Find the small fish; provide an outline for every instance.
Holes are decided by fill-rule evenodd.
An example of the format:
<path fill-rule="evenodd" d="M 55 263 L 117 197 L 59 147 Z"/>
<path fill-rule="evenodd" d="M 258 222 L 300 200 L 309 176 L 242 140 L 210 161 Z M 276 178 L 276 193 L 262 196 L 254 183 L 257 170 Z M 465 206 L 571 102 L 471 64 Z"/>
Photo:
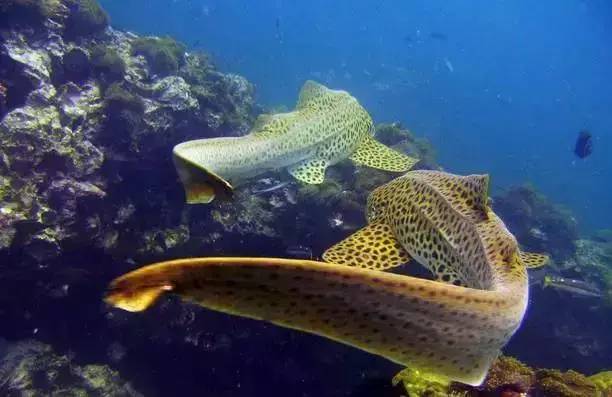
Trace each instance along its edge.
<path fill-rule="evenodd" d="M 256 188 L 252 189 L 252 193 L 255 195 L 267 193 L 275 191 L 289 185 L 290 181 L 285 181 L 265 188 Z"/>
<path fill-rule="evenodd" d="M 591 133 L 587 130 L 581 130 L 575 144 L 574 152 L 576 156 L 582 159 L 587 157 L 592 154 L 592 137 Z"/>
<path fill-rule="evenodd" d="M 551 287 L 557 290 L 564 291 L 576 296 L 600 298 L 604 295 L 598 287 L 591 283 L 582 280 L 566 278 L 558 276 L 544 276 L 543 288 Z"/>
<path fill-rule="evenodd" d="M 438 32 L 431 32 L 430 34 L 430 38 L 442 41 L 446 41 L 448 38 L 448 36 L 446 34 Z"/>
<path fill-rule="evenodd" d="M 284 37 L 283 32 L 281 26 L 281 19 L 280 17 L 276 17 L 275 21 L 276 35 L 276 39 L 280 42 L 278 43 L 283 44 L 284 40 Z"/>
<path fill-rule="evenodd" d="M 454 68 L 452 64 L 448 58 L 444 58 L 444 61 L 445 65 L 447 68 L 451 73 L 454 72 Z"/>
<path fill-rule="evenodd" d="M 286 254 L 290 255 L 291 257 L 303 259 L 313 259 L 312 250 L 310 247 L 308 247 L 300 245 L 293 245 L 288 247 L 287 247 L 286 251 L 285 249 Z"/>

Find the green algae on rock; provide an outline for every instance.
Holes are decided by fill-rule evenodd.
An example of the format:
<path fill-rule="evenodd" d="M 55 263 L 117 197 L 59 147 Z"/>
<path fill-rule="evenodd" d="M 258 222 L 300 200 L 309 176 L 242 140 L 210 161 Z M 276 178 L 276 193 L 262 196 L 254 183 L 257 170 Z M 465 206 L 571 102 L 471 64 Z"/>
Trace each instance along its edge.
<path fill-rule="evenodd" d="M 145 37 L 135 39 L 132 43 L 132 47 L 134 55 L 141 55 L 145 57 L 153 73 L 165 75 L 174 73 L 178 71 L 179 67 L 183 65 L 185 61 L 185 52 L 186 48 L 180 43 L 169 37 Z"/>
<path fill-rule="evenodd" d="M 16 343 L 8 343 L 3 354 L 0 358 L 0 394 L 7 396 L 28 396 L 79 397 L 83 396 L 98 397 L 108 396 L 127 397 L 141 397 L 142 395 L 120 377 L 117 372 L 104 365 L 89 365 L 81 366 L 77 364 L 68 356 L 56 354 L 50 346 L 31 340 L 27 340 Z"/>
<path fill-rule="evenodd" d="M 69 15 L 66 21 L 66 35 L 71 38 L 76 38 L 82 36 L 86 36 L 98 33 L 104 30 L 109 25 L 109 19 L 108 15 L 95 0 L 63 0 L 69 11 Z"/>
<path fill-rule="evenodd" d="M 97 45 L 91 49 L 91 64 L 94 73 L 101 76 L 102 80 L 111 82 L 122 79 L 126 72 L 126 65 L 124 60 L 120 56 L 116 50 L 107 45 Z"/>

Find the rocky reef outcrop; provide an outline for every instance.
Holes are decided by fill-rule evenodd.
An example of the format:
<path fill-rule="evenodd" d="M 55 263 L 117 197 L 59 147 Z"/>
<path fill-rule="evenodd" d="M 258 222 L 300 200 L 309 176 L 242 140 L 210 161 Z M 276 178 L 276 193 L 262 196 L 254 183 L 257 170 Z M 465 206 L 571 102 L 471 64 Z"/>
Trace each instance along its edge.
<path fill-rule="evenodd" d="M 165 218 L 170 194 L 179 192 L 170 161 L 171 148 L 177 143 L 190 138 L 245 133 L 254 114 L 253 87 L 242 77 L 218 72 L 205 54 L 186 53 L 185 47 L 170 38 L 142 37 L 115 30 L 108 26 L 108 18 L 95 1 L 76 0 L 18 1 L 4 2 L 0 9 L 2 43 L 0 50 L 0 215 L 0 249 L 19 250 L 37 262 L 53 259 L 72 246 L 93 243 L 109 251 L 120 250 L 120 241 L 142 241 L 143 246 L 149 244 L 146 232 L 154 224 L 163 229 L 176 227 L 178 220 Z M 147 225 L 134 221 L 145 217 L 142 210 L 159 212 L 159 218 Z"/>
<path fill-rule="evenodd" d="M 552 202 L 531 185 L 523 185 L 510 187 L 502 194 L 495 196 L 493 202 L 493 208 L 502 218 L 520 243 L 529 251 L 546 252 L 558 261 L 566 260 L 574 254 L 576 249 L 574 243 L 578 238 L 578 226 L 576 220 L 568 209 Z"/>
<path fill-rule="evenodd" d="M 589 377 L 572 370 L 563 372 L 558 370 L 538 368 L 532 368 L 511 357 L 501 356 L 495 361 L 482 385 L 477 387 L 471 387 L 459 384 L 444 385 L 424 379 L 417 373 L 407 370 L 400 373 L 393 380 L 395 384 L 402 384 L 411 396 L 446 397 L 450 396 L 459 397 L 488 397 L 492 396 L 511 397 L 527 396 L 532 397 L 605 397 L 612 394 L 612 372 L 602 372 Z"/>
<path fill-rule="evenodd" d="M 34 397 L 38 396 L 63 397 L 79 397 L 83 396 L 100 397 L 108 396 L 125 397 L 143 397 L 129 383 L 121 379 L 117 372 L 104 365 L 79 365 L 68 355 L 57 355 L 50 346 L 33 340 L 25 340 L 14 344 L 0 339 L 0 394 L 9 397 Z"/>

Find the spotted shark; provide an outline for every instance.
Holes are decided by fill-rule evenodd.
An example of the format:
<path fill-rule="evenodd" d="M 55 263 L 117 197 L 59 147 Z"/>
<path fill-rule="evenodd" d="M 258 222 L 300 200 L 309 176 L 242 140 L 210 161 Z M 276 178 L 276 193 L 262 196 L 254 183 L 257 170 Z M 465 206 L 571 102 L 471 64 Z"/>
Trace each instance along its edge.
<path fill-rule="evenodd" d="M 375 140 L 373 136 L 373 122 L 367 111 L 346 91 L 330 89 L 313 81 L 307 81 L 302 87 L 295 110 L 291 112 L 263 115 L 259 117 L 250 133 L 240 137 L 227 137 L 193 140 L 178 144 L 173 150 L 174 163 L 185 190 L 187 203 L 210 203 L 215 197 L 230 198 L 235 185 L 272 169 L 286 169 L 295 179 L 308 184 L 319 184 L 324 182 L 326 168 L 348 157 L 358 164 L 394 172 L 404 172 L 410 170 L 418 160 L 391 149 Z"/>
<path fill-rule="evenodd" d="M 110 285 L 105 300 L 112 305 L 133 312 L 145 310 L 166 292 L 177 294 L 187 300 L 214 310 L 260 320 L 326 337 L 383 357 L 421 372 L 426 377 L 446 382 L 455 381 L 477 386 L 483 381 L 492 362 L 520 325 L 528 303 L 527 268 L 544 265 L 549 257 L 542 254 L 522 252 L 516 240 L 488 205 L 488 175 L 459 176 L 437 171 L 412 171 L 372 191 L 368 199 L 366 226 L 330 248 L 323 255 L 323 261 L 275 258 L 211 257 L 173 260 L 144 267 L 117 278 Z M 431 271 L 433 279 L 414 277 L 387 270 L 408 264 L 413 259 Z"/>

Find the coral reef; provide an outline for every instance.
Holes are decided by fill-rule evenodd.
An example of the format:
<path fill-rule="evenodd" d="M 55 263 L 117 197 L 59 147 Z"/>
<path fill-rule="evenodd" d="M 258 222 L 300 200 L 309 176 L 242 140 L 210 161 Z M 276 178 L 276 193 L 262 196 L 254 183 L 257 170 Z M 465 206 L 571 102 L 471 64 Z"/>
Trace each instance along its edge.
<path fill-rule="evenodd" d="M 417 168 L 422 169 L 437 169 L 438 167 L 435 158 L 436 156 L 434 148 L 426 138 L 416 138 L 411 131 L 405 128 L 400 123 L 381 124 L 377 125 L 374 133 L 379 141 L 399 151 L 420 159 Z"/>
<path fill-rule="evenodd" d="M 13 344 L 0 340 L 4 347 L 0 353 L 0 393 L 4 396 L 53 396 L 62 397 L 98 396 L 137 397 L 142 396 L 132 386 L 121 379 L 116 371 L 102 365 L 78 365 L 69 357 L 65 355 L 57 355 L 50 346 L 31 340 L 23 341 Z"/>
<path fill-rule="evenodd" d="M 456 383 L 447 384 L 433 379 L 426 379 L 416 371 L 407 369 L 402 371 L 394 377 L 393 384 L 402 383 L 409 396 L 422 396 L 441 397 L 445 396 L 466 397 L 491 397 L 496 396 L 511 397 L 606 397 L 612 393 L 612 376 L 610 372 L 604 372 L 588 377 L 571 370 L 565 372 L 549 369 L 534 369 L 511 357 L 501 356 L 493 364 L 483 384 L 477 387 L 472 387 Z"/>
<path fill-rule="evenodd" d="M 494 197 L 493 204 L 494 211 L 501 217 L 520 243 L 529 251 L 545 252 L 551 255 L 555 260 L 560 261 L 567 259 L 572 256 L 575 250 L 574 242 L 578 239 L 577 223 L 569 210 L 551 202 L 531 185 L 511 187 L 503 194 Z"/>
<path fill-rule="evenodd" d="M 91 61 L 92 69 L 95 74 L 99 75 L 102 81 L 107 82 L 121 80 L 124 76 L 126 72 L 126 65 L 124 60 L 120 56 L 116 50 L 108 46 L 102 45 L 97 45 L 91 49 Z"/>
<path fill-rule="evenodd" d="M 65 4 L 69 10 L 69 15 L 65 22 L 65 34 L 71 38 L 77 38 L 83 36 L 95 34 L 103 31 L 108 26 L 109 18 L 105 11 L 99 5 L 96 0 L 65 0 Z"/>
<path fill-rule="evenodd" d="M 167 38 L 143 38 L 113 30 L 104 12 L 94 0 L 50 0 L 43 2 L 22 1 L 3 3 L 1 11 L 9 23 L 3 24 L 0 33 L 4 39 L 0 48 L 0 83 L 4 89 L 0 125 L 0 248 L 23 253 L 36 262 L 58 257 L 68 248 L 79 244 L 103 247 L 106 252 L 122 252 L 121 240 L 141 241 L 142 247 L 132 247 L 137 252 L 144 252 L 153 245 L 143 235 L 155 235 L 181 227 L 180 212 L 167 216 L 164 221 L 135 222 L 144 211 L 165 212 L 170 205 L 180 209 L 182 199 L 170 157 L 172 147 L 178 142 L 199 137 L 244 133 L 253 119 L 253 87 L 242 77 L 219 73 L 206 56 L 185 54 L 183 46 Z M 50 20 L 35 33 L 11 13 L 27 12 L 43 13 Z M 207 102 L 197 100 L 193 93 L 206 86 Z M 125 207 L 138 208 L 127 216 L 118 213 Z M 161 69 L 166 76 L 155 76 Z M 168 194 L 162 186 L 172 188 Z M 130 218 L 116 223 L 123 216 Z"/>
<path fill-rule="evenodd" d="M 135 55 L 141 55 L 145 57 L 151 70 L 155 73 L 165 75 L 175 73 L 184 62 L 185 47 L 180 43 L 169 37 L 147 37 L 135 39 L 132 43 L 132 50 Z"/>

